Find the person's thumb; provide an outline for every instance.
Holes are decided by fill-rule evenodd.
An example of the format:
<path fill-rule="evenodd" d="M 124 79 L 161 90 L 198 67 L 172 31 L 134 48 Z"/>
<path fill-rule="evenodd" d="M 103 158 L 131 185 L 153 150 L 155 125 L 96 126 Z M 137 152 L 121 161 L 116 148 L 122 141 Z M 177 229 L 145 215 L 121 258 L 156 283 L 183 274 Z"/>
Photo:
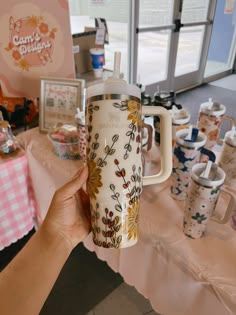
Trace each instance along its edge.
<path fill-rule="evenodd" d="M 80 173 L 70 181 L 62 187 L 59 189 L 62 199 L 66 199 L 72 197 L 82 186 L 86 181 L 88 177 L 88 167 L 86 166 L 84 167 L 83 167 Z"/>

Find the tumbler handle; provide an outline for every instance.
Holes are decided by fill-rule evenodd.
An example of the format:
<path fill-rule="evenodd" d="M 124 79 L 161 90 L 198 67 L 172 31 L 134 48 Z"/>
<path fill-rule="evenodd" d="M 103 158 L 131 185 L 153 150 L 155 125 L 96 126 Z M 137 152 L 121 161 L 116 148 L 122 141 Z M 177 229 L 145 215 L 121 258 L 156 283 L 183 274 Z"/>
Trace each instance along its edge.
<path fill-rule="evenodd" d="M 236 199 L 233 193 L 230 192 L 224 189 L 222 189 L 221 188 L 220 193 L 222 192 L 230 196 L 230 200 L 224 215 L 223 218 L 219 218 L 218 216 L 214 215 L 210 218 L 214 221 L 220 224 L 224 224 L 228 222 L 232 216 L 234 209 L 235 211 L 236 205 Z"/>
<path fill-rule="evenodd" d="M 144 122 L 142 124 L 142 128 L 147 129 L 147 133 L 148 133 L 147 137 L 147 141 L 146 143 L 141 146 L 143 146 L 147 145 L 147 151 L 148 151 L 152 148 L 153 138 L 153 127 L 151 125 Z"/>
<path fill-rule="evenodd" d="M 172 169 L 172 119 L 170 114 L 167 109 L 162 107 L 152 106 L 142 106 L 142 114 L 147 115 L 160 116 L 160 126 L 161 140 L 160 144 L 161 158 L 161 169 L 159 173 L 154 175 L 148 176 L 143 176 L 143 185 L 148 185 L 160 183 L 165 181 L 171 175 Z"/>
<path fill-rule="evenodd" d="M 207 156 L 208 156 L 208 157 L 210 161 L 215 162 L 216 158 L 215 153 L 210 150 L 205 148 L 206 147 L 202 147 L 200 150 L 201 156 L 202 154 Z"/>
<path fill-rule="evenodd" d="M 229 116 L 226 115 L 222 116 L 220 123 L 219 129 L 221 129 L 222 122 L 225 120 L 225 121 L 229 121 L 229 126 L 226 132 L 232 129 L 232 128 L 235 124 L 235 122 L 234 118 L 233 118 Z M 223 144 L 223 140 L 225 139 L 220 138 L 220 134 L 219 132 L 216 142 L 217 142 L 217 144 L 221 145 Z"/>

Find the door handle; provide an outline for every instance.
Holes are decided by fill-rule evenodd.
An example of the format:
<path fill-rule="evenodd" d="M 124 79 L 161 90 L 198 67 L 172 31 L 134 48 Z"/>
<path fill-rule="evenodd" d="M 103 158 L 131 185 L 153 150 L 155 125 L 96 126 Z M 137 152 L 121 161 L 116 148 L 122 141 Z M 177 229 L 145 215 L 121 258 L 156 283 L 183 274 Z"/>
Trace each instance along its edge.
<path fill-rule="evenodd" d="M 182 24 L 180 19 L 175 19 L 174 24 L 175 22 L 175 27 L 174 32 L 179 32 L 180 30 L 184 25 L 185 24 Z"/>

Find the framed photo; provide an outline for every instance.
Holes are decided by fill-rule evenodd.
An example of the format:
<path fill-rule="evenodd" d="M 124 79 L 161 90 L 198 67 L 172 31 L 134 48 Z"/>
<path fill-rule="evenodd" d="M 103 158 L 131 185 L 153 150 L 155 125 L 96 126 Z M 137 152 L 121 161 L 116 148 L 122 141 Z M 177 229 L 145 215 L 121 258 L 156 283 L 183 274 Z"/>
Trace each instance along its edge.
<path fill-rule="evenodd" d="M 39 112 L 39 127 L 41 132 L 47 132 L 60 122 L 64 124 L 75 124 L 75 116 L 77 112 L 77 106 L 80 110 L 80 111 L 84 110 L 84 96 L 85 80 L 79 79 L 57 78 L 45 77 L 41 77 L 40 103 Z"/>

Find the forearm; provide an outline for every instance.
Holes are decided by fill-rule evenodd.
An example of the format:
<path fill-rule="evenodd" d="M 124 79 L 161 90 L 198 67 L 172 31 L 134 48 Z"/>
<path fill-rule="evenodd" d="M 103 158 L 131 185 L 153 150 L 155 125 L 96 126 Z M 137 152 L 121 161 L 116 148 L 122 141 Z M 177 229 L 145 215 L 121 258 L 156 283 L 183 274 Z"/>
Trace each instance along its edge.
<path fill-rule="evenodd" d="M 22 250 L 0 275 L 0 313 L 6 315 L 34 315 L 39 313 L 60 272 L 70 253 L 70 248 L 60 235 L 52 236 L 45 231 L 45 227 L 43 225 L 39 230 L 30 240 Z"/>

